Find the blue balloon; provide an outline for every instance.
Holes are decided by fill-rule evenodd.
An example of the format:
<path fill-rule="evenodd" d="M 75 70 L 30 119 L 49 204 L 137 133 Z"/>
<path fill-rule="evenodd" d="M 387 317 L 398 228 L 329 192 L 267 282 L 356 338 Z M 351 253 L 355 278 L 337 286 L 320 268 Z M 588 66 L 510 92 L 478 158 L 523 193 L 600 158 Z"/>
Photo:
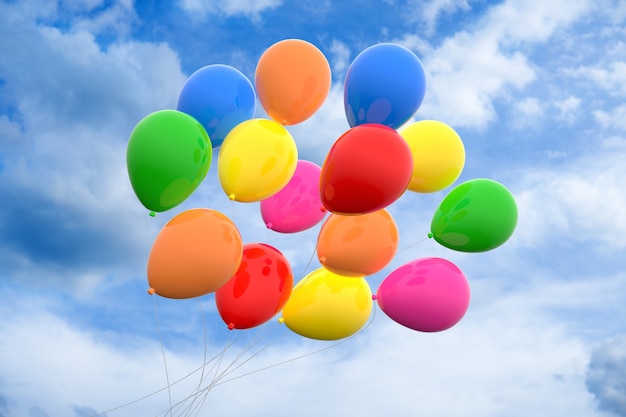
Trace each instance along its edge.
<path fill-rule="evenodd" d="M 214 64 L 199 69 L 187 79 L 179 94 L 177 106 L 177 110 L 190 115 L 200 122 L 207 132 L 214 148 L 220 146 L 229 132 L 238 124 L 254 117 L 256 110 L 256 96 L 255 91 L 249 79 L 238 70 L 229 66 L 220 64 Z"/>
<path fill-rule="evenodd" d="M 385 125 L 397 129 L 409 120 L 417 111 L 421 105 L 425 94 L 425 72 L 422 64 L 416 55 L 409 50 L 399 45 L 390 43 L 380 43 L 372 46 L 362 51 L 355 59 L 350 66 L 347 73 L 344 88 L 344 105 L 346 116 L 351 127 L 368 123 L 375 123 Z"/>

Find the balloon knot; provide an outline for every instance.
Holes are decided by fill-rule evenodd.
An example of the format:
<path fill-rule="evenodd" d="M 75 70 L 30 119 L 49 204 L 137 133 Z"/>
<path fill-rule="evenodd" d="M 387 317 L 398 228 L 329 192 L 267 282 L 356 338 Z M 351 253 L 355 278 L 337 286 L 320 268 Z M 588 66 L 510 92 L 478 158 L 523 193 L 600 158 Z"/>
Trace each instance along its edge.
<path fill-rule="evenodd" d="M 285 323 L 283 322 L 285 321 L 283 317 L 279 317 L 281 318 L 278 318 L 278 322 L 281 324 Z"/>
<path fill-rule="evenodd" d="M 428 236 L 429 239 L 433 238 L 433 233 L 429 232 L 427 236 Z"/>
<path fill-rule="evenodd" d="M 236 194 L 232 193 L 228 195 L 228 198 L 232 201 L 236 200 L 235 199 L 235 195 Z"/>
<path fill-rule="evenodd" d="M 227 327 L 228 327 L 229 330 L 233 330 L 235 327 L 236 326 L 232 323 L 229 323 Z"/>
<path fill-rule="evenodd" d="M 271 230 L 273 225 L 271 224 L 273 223 L 266 223 L 266 227 Z"/>
<path fill-rule="evenodd" d="M 323 265 L 326 261 L 326 257 L 320 257 L 319 260 Z"/>
<path fill-rule="evenodd" d="M 155 293 L 154 287 L 153 289 L 152 287 L 147 290 L 147 291 L 149 295 L 154 295 Z"/>
<path fill-rule="evenodd" d="M 156 215 L 155 211 L 150 211 L 149 215 L 152 217 L 155 217 Z"/>
<path fill-rule="evenodd" d="M 320 209 L 320 211 L 325 212 L 327 211 L 327 208 L 323 206 L 321 206 Z"/>
<path fill-rule="evenodd" d="M 377 300 L 377 295 L 375 294 L 372 295 L 372 300 L 375 301 Z"/>

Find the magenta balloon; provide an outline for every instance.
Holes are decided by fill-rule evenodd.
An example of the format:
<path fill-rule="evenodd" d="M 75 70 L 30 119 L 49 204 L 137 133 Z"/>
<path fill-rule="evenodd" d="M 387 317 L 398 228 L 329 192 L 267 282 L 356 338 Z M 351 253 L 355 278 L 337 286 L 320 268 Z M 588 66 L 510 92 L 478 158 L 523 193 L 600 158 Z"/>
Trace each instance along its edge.
<path fill-rule="evenodd" d="M 451 262 L 440 258 L 420 258 L 412 261 L 401 266 L 389 274 L 382 282 L 377 292 L 377 303 L 386 315 L 398 323 L 411 329 L 424 332 L 436 332 L 445 330 L 457 324 L 465 314 L 469 306 L 470 292 L 468 281 L 462 271 Z"/>
<path fill-rule="evenodd" d="M 293 176 L 286 186 L 277 193 L 261 201 L 260 206 L 262 218 L 268 228 L 274 231 L 284 233 L 296 233 L 307 229 L 319 223 L 323 218 L 325 214 L 319 191 L 321 167 L 309 161 L 299 160 Z"/>

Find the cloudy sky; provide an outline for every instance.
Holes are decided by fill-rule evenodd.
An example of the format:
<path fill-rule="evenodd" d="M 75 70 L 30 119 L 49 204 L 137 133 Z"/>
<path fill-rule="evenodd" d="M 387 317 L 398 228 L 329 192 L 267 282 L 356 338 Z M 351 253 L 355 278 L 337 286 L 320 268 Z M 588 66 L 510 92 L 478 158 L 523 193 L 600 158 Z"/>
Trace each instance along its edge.
<path fill-rule="evenodd" d="M 275 0 L 182 0 L 174 2 L 115 0 L 1 1 L 0 8 L 0 414 L 5 417 L 218 415 L 223 416 L 414 416 L 626 416 L 626 41 L 626 3 L 618 0 L 508 0 L 504 1 L 438 0 L 287 1 Z M 228 332 L 215 310 L 212 296 L 179 302 L 147 295 L 146 260 L 155 237 L 170 217 L 191 207 L 211 207 L 232 217 L 246 242 L 267 242 L 285 253 L 298 280 L 313 269 L 316 228 L 293 236 L 267 232 L 255 203 L 231 203 L 220 188 L 214 160 L 208 176 L 187 202 L 152 219 L 132 192 L 126 169 L 126 147 L 131 130 L 141 118 L 159 109 L 174 108 L 181 86 L 193 71 L 213 63 L 232 65 L 253 80 L 257 61 L 266 48 L 284 38 L 303 38 L 320 48 L 332 66 L 333 86 L 322 108 L 308 120 L 290 128 L 301 158 L 321 164 L 334 141 L 349 128 L 343 108 L 343 83 L 348 66 L 360 51 L 379 42 L 394 42 L 410 49 L 421 59 L 427 74 L 426 97 L 414 119 L 437 119 L 457 130 L 466 148 L 466 166 L 458 182 L 481 176 L 506 184 L 516 198 L 520 218 L 513 238 L 496 250 L 478 254 L 458 253 L 425 239 L 433 213 L 448 190 L 430 194 L 405 193 L 390 209 L 400 229 L 400 252 L 385 270 L 367 279 L 373 291 L 392 268 L 426 255 L 447 258 L 465 271 L 473 296 L 467 314 L 457 326 L 437 334 L 419 333 L 400 326 L 377 309 L 365 331 L 341 343 L 310 341 L 272 321 L 258 330 Z"/>

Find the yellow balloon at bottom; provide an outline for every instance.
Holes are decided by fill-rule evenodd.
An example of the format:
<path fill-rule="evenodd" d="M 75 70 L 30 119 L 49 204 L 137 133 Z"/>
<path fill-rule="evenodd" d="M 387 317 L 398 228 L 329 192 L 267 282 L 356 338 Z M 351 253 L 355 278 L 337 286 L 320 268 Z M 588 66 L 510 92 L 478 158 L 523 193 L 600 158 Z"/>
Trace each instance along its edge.
<path fill-rule="evenodd" d="M 413 158 L 413 172 L 408 189 L 415 192 L 426 193 L 439 191 L 449 186 L 461 175 L 465 162 L 465 150 L 461 139 L 454 129 L 442 122 L 434 120 L 422 120 L 409 125 L 399 132 L 408 144 Z"/>
<path fill-rule="evenodd" d="M 361 329 L 366 323 L 371 313 L 373 303 L 371 290 L 365 278 L 347 277 L 335 274 L 322 267 L 310 273 L 294 287 L 290 297 L 283 308 L 281 321 L 291 330 L 299 335 L 313 339 L 324 340 L 338 340 L 352 335 Z"/>
<path fill-rule="evenodd" d="M 294 174 L 297 165 L 298 157 L 297 147 L 293 138 L 286 128 L 273 120 L 256 118 L 242 122 L 229 132 L 221 146 L 218 158 L 218 176 L 223 189 L 227 196 L 232 200 L 243 202 L 259 201 L 276 193 L 286 185 Z"/>

